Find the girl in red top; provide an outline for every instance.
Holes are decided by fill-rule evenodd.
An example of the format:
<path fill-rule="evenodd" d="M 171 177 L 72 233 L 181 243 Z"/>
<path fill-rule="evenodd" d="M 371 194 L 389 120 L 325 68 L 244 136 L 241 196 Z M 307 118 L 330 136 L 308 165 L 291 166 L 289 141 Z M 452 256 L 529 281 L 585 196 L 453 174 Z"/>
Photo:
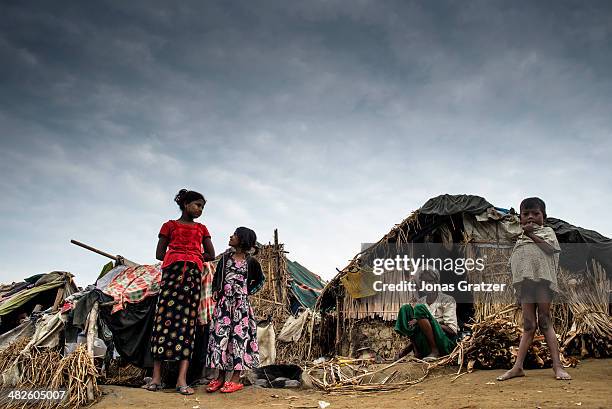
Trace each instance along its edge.
<path fill-rule="evenodd" d="M 175 201 L 183 213 L 178 220 L 170 220 L 161 226 L 156 254 L 157 259 L 162 260 L 162 277 L 151 342 L 154 361 L 153 377 L 147 389 L 154 391 L 161 389 L 161 361 L 180 360 L 176 391 L 189 396 L 195 392 L 187 385 L 186 376 L 193 348 L 202 278 L 203 262 L 214 260 L 215 253 L 210 234 L 206 226 L 193 220 L 201 216 L 206 201 L 200 193 L 183 189 L 176 194 Z"/>

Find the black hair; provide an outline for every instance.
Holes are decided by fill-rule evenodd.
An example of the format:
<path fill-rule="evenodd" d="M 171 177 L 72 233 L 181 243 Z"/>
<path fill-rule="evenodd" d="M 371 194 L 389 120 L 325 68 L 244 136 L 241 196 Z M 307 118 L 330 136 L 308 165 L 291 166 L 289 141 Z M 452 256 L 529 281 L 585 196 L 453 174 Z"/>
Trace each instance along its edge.
<path fill-rule="evenodd" d="M 527 209 L 536 209 L 536 208 L 540 209 L 543 214 L 544 219 L 548 218 L 547 217 L 546 212 L 546 206 L 543 200 L 537 197 L 531 197 L 523 200 L 520 205 L 520 210 Z"/>
<path fill-rule="evenodd" d="M 253 230 L 246 227 L 239 227 L 235 230 L 235 234 L 238 238 L 240 242 L 239 247 L 244 251 L 248 251 L 254 248 L 256 253 L 257 251 L 256 242 L 257 238 L 256 234 Z"/>
<path fill-rule="evenodd" d="M 181 189 L 175 196 L 174 200 L 178 205 L 181 210 L 185 210 L 185 204 L 187 204 L 197 200 L 203 200 L 205 205 L 206 200 L 202 194 L 198 192 L 185 189 Z"/>

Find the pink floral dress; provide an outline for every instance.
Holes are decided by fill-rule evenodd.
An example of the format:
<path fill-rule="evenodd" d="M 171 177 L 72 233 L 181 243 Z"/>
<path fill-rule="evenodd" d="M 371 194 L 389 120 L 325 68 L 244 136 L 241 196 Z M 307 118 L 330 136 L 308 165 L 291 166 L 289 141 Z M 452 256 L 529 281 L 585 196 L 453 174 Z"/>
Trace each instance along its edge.
<path fill-rule="evenodd" d="M 229 257 L 226 263 L 226 275 L 224 280 L 222 292 L 214 310 L 212 320 L 210 324 L 210 335 L 208 347 L 208 366 L 226 371 L 251 369 L 259 366 L 258 346 L 256 336 L 257 327 L 252 308 L 248 300 L 247 281 L 247 262 L 236 263 L 233 257 Z"/>

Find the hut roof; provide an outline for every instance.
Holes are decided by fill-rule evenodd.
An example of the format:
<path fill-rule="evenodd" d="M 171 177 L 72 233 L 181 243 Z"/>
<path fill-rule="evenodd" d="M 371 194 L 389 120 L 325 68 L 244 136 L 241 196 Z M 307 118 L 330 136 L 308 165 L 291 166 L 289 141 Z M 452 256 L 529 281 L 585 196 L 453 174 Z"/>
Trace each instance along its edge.
<path fill-rule="evenodd" d="M 358 268 L 358 260 L 365 254 L 377 251 L 379 246 L 400 242 L 410 242 L 417 243 L 427 241 L 431 233 L 437 231 L 444 226 L 453 226 L 450 230 L 453 242 L 460 242 L 465 239 L 465 224 L 476 225 L 488 223 L 492 225 L 504 220 L 510 223 L 518 223 L 518 216 L 513 209 L 507 209 L 494 206 L 483 197 L 472 195 L 455 195 L 443 194 L 428 200 L 424 205 L 397 224 L 377 242 L 368 248 L 356 254 L 349 264 L 343 269 L 325 286 L 317 303 L 317 309 L 324 311 L 332 308 L 335 304 L 335 298 L 342 293 L 341 278 L 353 269 Z M 546 224 L 554 230 L 561 245 L 573 243 L 581 243 L 587 245 L 579 252 L 570 250 L 560 261 L 563 266 L 569 269 L 574 270 L 584 266 L 586 259 L 595 258 L 605 269 L 609 278 L 612 274 L 612 240 L 594 231 L 575 226 L 562 220 L 550 217 L 546 219 Z"/>
<path fill-rule="evenodd" d="M 51 293 L 50 304 L 52 304 L 58 288 L 64 288 L 64 296 L 67 296 L 77 291 L 76 285 L 74 283 L 72 274 L 65 272 L 54 271 L 50 273 L 37 275 L 27 278 L 22 282 L 15 283 L 8 285 L 2 286 L 4 291 L 0 291 L 0 317 L 7 315 L 23 307 L 27 304 L 31 304 L 47 293 Z"/>

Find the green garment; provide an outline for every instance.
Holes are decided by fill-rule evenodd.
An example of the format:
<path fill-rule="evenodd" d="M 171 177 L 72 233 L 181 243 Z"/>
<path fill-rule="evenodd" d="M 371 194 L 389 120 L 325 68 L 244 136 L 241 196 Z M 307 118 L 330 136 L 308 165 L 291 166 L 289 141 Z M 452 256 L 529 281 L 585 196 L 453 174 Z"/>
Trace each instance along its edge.
<path fill-rule="evenodd" d="M 410 325 L 409 322 L 414 319 L 428 319 L 432 327 L 435 342 L 441 355 L 447 355 L 453 350 L 456 345 L 455 337 L 449 337 L 434 318 L 425 304 L 416 304 L 413 308 L 410 304 L 405 304 L 400 308 L 395 327 L 395 331 L 402 335 L 410 337 L 416 348 L 421 356 L 426 356 L 430 354 L 431 350 L 425 336 L 420 329 L 418 324 Z"/>

